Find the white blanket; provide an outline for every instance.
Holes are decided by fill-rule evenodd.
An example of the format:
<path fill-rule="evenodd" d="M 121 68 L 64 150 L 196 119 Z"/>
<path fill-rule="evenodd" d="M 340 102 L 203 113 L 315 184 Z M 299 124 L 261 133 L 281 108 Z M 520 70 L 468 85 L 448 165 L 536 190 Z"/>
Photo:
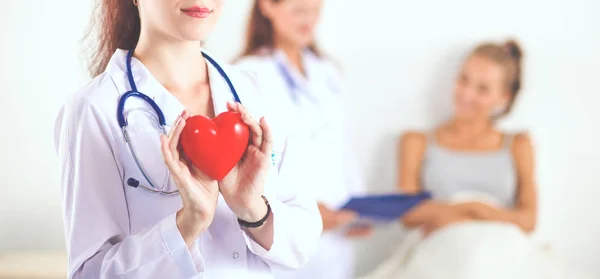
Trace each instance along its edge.
<path fill-rule="evenodd" d="M 386 261 L 377 267 L 374 271 L 359 279 L 507 279 L 575 279 L 592 278 L 585 275 L 578 274 L 561 267 L 560 263 L 553 258 L 551 254 L 538 245 L 515 225 L 501 222 L 480 222 L 476 221 L 452 225 L 438 231 L 423 240 L 420 228 L 411 230 L 401 244 Z M 465 193 L 454 197 L 450 202 L 476 201 L 496 205 L 495 199 L 476 193 Z"/>

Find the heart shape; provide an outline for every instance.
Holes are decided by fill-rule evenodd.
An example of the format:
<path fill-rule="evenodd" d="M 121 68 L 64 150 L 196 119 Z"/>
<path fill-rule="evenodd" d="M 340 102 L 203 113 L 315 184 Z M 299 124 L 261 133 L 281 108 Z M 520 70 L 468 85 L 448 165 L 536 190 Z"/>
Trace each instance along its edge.
<path fill-rule="evenodd" d="M 180 142 L 184 152 L 194 166 L 213 179 L 220 181 L 235 167 L 243 155 L 247 147 L 249 139 L 249 128 L 242 120 L 240 113 L 227 111 L 212 119 L 204 116 L 191 116 L 186 120 L 186 124 L 181 135 Z"/>

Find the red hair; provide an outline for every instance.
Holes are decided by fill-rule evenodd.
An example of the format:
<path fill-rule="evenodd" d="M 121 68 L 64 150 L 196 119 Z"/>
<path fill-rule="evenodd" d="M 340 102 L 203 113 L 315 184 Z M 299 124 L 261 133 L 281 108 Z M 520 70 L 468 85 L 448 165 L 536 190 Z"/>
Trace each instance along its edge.
<path fill-rule="evenodd" d="M 89 59 L 88 70 L 94 78 L 104 71 L 113 53 L 118 49 L 134 49 L 139 39 L 141 22 L 138 9 L 132 0 L 99 0 L 93 14 L 88 33 L 86 34 L 84 39 L 90 40 L 89 51 Z"/>

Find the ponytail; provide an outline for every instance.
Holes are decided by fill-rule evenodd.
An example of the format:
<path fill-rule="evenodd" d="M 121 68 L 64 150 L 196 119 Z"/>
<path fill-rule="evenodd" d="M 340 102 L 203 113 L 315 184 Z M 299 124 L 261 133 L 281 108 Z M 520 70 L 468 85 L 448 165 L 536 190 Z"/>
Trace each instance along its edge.
<path fill-rule="evenodd" d="M 518 93 L 521 87 L 522 57 L 523 54 L 521 49 L 517 42 L 510 40 L 505 43 L 504 46 L 506 50 L 514 62 L 515 68 L 515 73 L 514 71 L 512 82 L 510 86 L 511 91 L 514 95 Z"/>

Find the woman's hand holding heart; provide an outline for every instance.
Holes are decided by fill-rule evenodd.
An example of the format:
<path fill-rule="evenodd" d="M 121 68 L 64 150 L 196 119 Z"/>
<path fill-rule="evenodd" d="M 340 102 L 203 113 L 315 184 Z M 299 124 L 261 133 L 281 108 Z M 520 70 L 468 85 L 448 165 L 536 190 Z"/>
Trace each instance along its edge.
<path fill-rule="evenodd" d="M 199 235 L 209 227 L 213 220 L 218 200 L 218 185 L 217 181 L 207 176 L 195 167 L 185 158 L 185 154 L 180 152 L 179 145 L 180 136 L 189 117 L 189 113 L 186 109 L 177 119 L 173 127 L 168 136 L 161 135 L 161 145 L 164 162 L 167 166 L 178 189 L 183 205 L 182 209 L 177 212 L 176 219 L 177 226 L 185 241 L 188 246 L 192 245 Z"/>
<path fill-rule="evenodd" d="M 228 110 L 240 113 L 243 121 L 249 127 L 250 133 L 250 138 L 246 151 L 239 162 L 219 184 L 219 189 L 225 201 L 238 218 L 247 222 L 256 222 L 263 218 L 267 212 L 267 207 L 262 197 L 264 186 L 271 164 L 271 157 L 273 145 L 273 137 L 271 131 L 263 116 L 259 123 L 253 119 L 248 112 L 245 107 L 238 103 L 232 104 L 228 102 Z"/>

